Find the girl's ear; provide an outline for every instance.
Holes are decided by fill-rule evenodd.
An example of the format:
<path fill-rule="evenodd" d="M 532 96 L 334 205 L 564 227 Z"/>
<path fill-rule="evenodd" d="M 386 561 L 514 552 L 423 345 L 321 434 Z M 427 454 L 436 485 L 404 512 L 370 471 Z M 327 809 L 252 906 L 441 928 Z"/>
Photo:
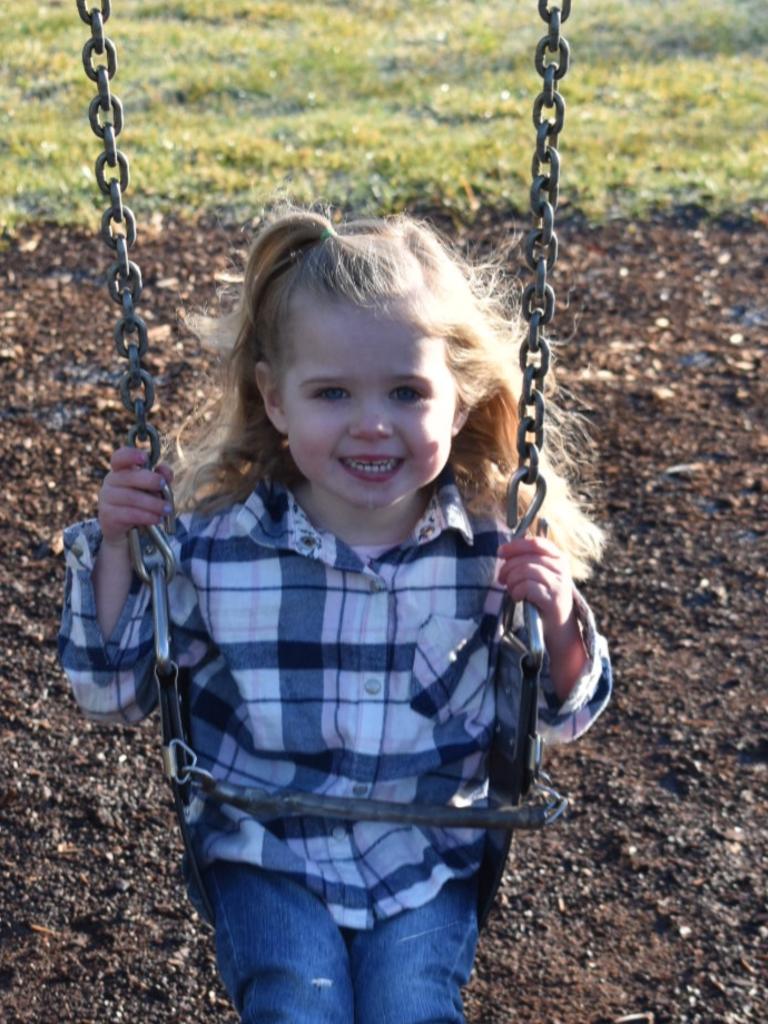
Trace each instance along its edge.
<path fill-rule="evenodd" d="M 255 365 L 255 374 L 257 386 L 264 402 L 266 412 L 271 422 L 280 433 L 287 434 L 287 422 L 284 410 L 278 381 L 269 364 L 263 360 Z"/>
<path fill-rule="evenodd" d="M 465 408 L 462 404 L 457 404 L 457 408 L 454 417 L 452 428 L 452 437 L 456 437 L 467 421 L 469 413 L 469 409 Z"/>

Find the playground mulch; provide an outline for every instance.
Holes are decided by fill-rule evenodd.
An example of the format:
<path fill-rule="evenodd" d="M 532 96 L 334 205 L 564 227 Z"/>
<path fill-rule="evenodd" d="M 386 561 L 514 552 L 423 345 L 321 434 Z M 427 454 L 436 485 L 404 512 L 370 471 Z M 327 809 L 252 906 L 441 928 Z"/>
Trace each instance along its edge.
<path fill-rule="evenodd" d="M 766 223 L 714 223 L 691 214 L 673 219 L 590 228 L 571 223 L 560 229 L 562 256 L 556 271 L 561 382 L 592 428 L 587 458 L 598 511 L 612 535 L 608 559 L 586 590 L 612 643 L 617 690 L 612 706 L 579 745 L 548 754 L 549 770 L 572 800 L 566 819 L 542 835 L 519 837 L 466 994 L 468 1021 L 537 1024 L 760 1024 L 768 1020 L 766 866 L 768 731 L 766 689 L 766 524 L 768 261 Z M 3 488 L 0 725 L 0 1017 L 8 1024 L 235 1021 L 215 972 L 211 935 L 193 914 L 179 884 L 179 843 L 159 760 L 155 719 L 131 730 L 91 726 L 78 713 L 56 660 L 56 634 L 63 575 L 60 528 L 91 513 L 108 455 L 130 420 L 114 388 L 122 368 L 110 340 L 116 312 L 103 287 L 108 251 L 92 234 L 40 224 L 25 228 L 0 248 L 0 350 Z M 219 225 L 196 227 L 157 221 L 141 232 L 134 254 L 144 273 L 143 313 L 150 323 L 151 361 L 162 406 L 153 416 L 166 429 L 199 399 L 210 363 L 184 329 L 180 312 L 210 304 L 231 275 L 246 235 Z M 452 229 L 481 246 L 507 239 L 516 225 L 488 215 L 470 230 Z"/>

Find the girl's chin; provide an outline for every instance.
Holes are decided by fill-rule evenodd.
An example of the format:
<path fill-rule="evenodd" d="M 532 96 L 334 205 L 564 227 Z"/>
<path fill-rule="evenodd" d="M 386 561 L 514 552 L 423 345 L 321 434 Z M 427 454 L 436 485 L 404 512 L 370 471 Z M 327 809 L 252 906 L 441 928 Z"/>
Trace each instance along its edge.
<path fill-rule="evenodd" d="M 366 478 L 360 481 L 357 476 L 345 472 L 341 478 L 336 476 L 335 481 L 328 480 L 322 484 L 313 484 L 307 480 L 293 489 L 297 499 L 316 527 L 327 530 L 349 543 L 362 545 L 397 544 L 407 539 L 425 511 L 430 491 L 428 486 L 404 493 L 398 493 L 398 486 L 386 486 L 378 479 L 372 483 Z"/>

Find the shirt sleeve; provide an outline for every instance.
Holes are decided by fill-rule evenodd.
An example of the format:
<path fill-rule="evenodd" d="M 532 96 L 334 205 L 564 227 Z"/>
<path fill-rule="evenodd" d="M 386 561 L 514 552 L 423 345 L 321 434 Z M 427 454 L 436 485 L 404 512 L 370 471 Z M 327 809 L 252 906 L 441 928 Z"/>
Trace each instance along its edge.
<path fill-rule="evenodd" d="M 101 541 L 101 531 L 97 520 L 89 520 L 67 528 L 63 534 L 66 570 L 64 603 L 59 634 L 59 656 L 61 664 L 70 681 L 76 701 L 87 716 L 95 720 L 124 723 L 136 723 L 149 715 L 157 701 L 153 670 L 154 648 L 149 588 L 143 585 L 136 574 L 124 606 L 110 638 L 103 637 L 97 618 L 92 572 Z"/>
<path fill-rule="evenodd" d="M 587 655 L 587 663 L 566 701 L 561 703 L 557 698 L 549 671 L 548 659 L 546 655 L 540 681 L 539 704 L 539 733 L 546 743 L 563 743 L 575 740 L 586 732 L 608 704 L 612 690 L 612 672 L 606 639 L 597 630 L 593 613 L 583 596 L 576 590 L 576 614 Z"/>

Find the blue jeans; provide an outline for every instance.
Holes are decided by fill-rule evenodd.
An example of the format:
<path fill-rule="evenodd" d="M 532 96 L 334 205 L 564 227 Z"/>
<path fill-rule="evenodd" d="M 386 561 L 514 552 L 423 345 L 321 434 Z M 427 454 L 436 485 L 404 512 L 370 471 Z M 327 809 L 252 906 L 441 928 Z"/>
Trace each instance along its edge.
<path fill-rule="evenodd" d="M 220 974 L 244 1024 L 455 1024 L 464 1024 L 460 987 L 466 983 L 471 970 L 477 938 L 476 879 L 448 882 L 429 904 L 377 922 L 372 930 L 339 929 L 318 897 L 290 878 L 246 865 L 216 862 L 207 871 L 204 880 L 216 913 L 216 948 Z"/>

